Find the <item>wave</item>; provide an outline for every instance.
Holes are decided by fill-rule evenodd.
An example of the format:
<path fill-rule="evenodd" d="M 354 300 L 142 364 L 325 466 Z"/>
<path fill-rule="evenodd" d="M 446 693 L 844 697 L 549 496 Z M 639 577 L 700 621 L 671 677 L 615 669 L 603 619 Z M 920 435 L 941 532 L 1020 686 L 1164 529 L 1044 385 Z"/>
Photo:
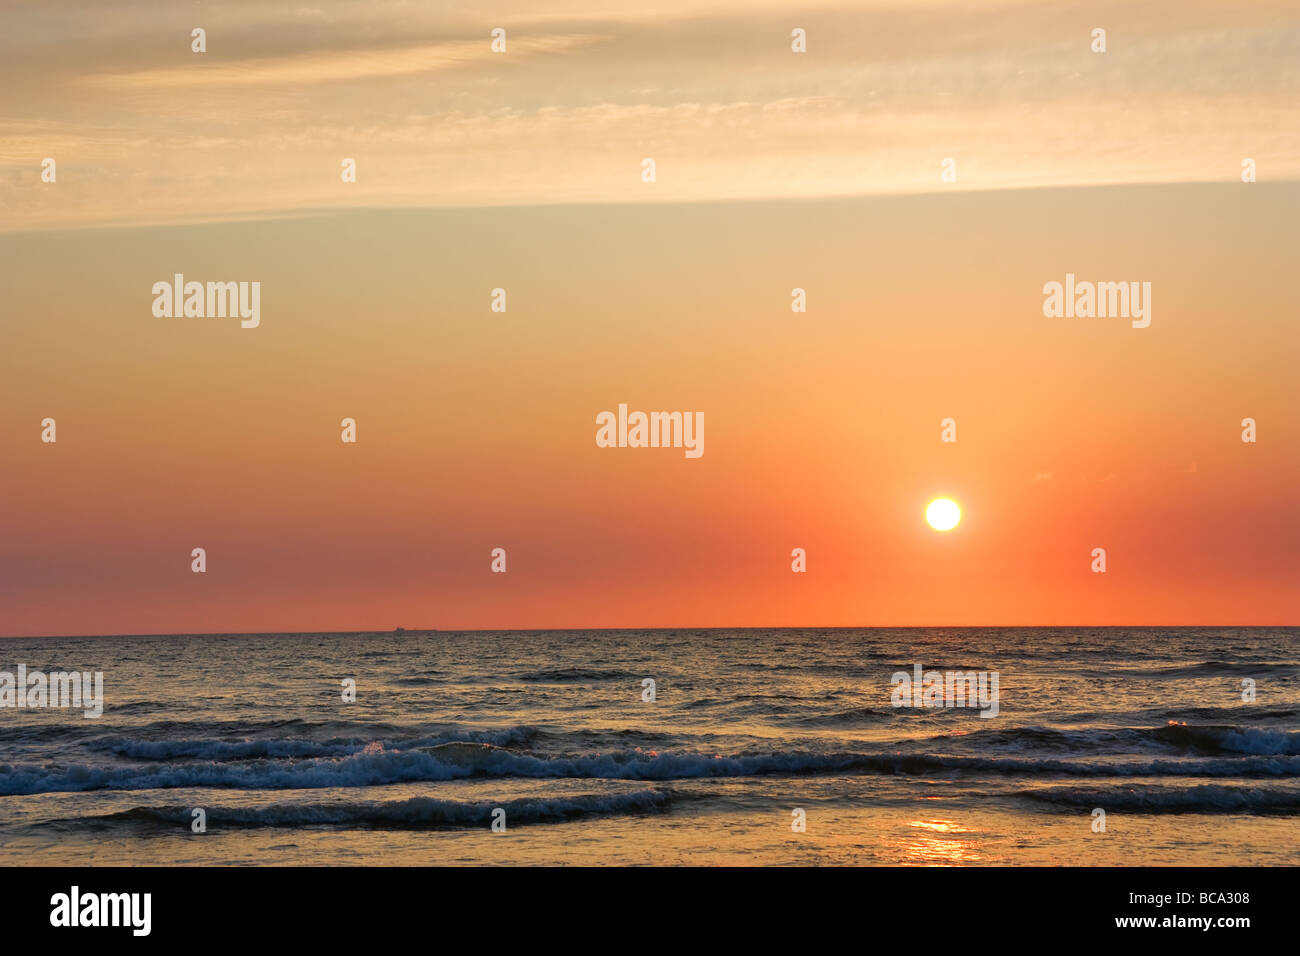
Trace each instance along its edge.
<path fill-rule="evenodd" d="M 1196 725 L 1175 724 L 1171 723 L 1152 732 L 1158 739 L 1197 752 L 1211 755 L 1233 753 L 1257 755 L 1300 755 L 1300 732 L 1254 728 L 1241 728 L 1230 726 Z"/>
<path fill-rule="evenodd" d="M 300 718 L 285 718 L 273 720 L 163 720 L 122 728 L 113 728 L 119 732 L 127 729 L 132 735 L 145 739 L 156 739 L 172 734 L 185 734 L 223 736 L 254 736 L 260 734 L 298 734 L 307 735 L 324 732 L 338 733 L 353 730 L 373 736 L 378 733 L 398 732 L 403 728 L 389 723 L 340 720 L 333 719 L 316 721 Z M 94 720 L 70 723 L 15 725 L 0 727 L 0 741 L 19 740 L 34 737 L 43 740 L 73 740 L 98 737 L 105 733 L 105 727 Z"/>
<path fill-rule="evenodd" d="M 1023 791 L 1021 796 L 1062 806 L 1090 809 L 1100 808 L 1108 812 L 1181 813 L 1206 813 L 1229 812 L 1252 813 L 1286 813 L 1300 810 L 1300 791 L 1208 785 L 1179 789 L 1155 786 L 1096 789 L 1058 788 Z"/>
<path fill-rule="evenodd" d="M 844 695 L 846 691 L 833 690 L 811 696 L 798 694 L 762 693 L 738 694 L 721 697 L 700 697 L 683 702 L 680 706 L 685 710 L 710 709 L 726 709 L 731 713 L 746 712 L 783 712 L 793 706 L 826 704 Z"/>
<path fill-rule="evenodd" d="M 1143 717 L 1156 720 L 1223 719 L 1240 719 L 1244 716 L 1254 720 L 1292 719 L 1300 715 L 1300 710 L 1293 706 L 1267 706 L 1234 704 L 1230 706 L 1213 707 L 1209 706 L 1170 708 L 1156 708 L 1143 713 Z"/>
<path fill-rule="evenodd" d="M 128 727 L 104 725 L 94 721 L 31 724 L 0 727 L 0 742 L 79 743 L 89 749 L 114 752 L 140 746 L 140 756 L 146 760 L 151 747 L 161 753 L 169 746 L 177 746 L 178 754 L 190 748 L 193 756 L 205 756 L 201 748 L 213 744 L 238 745 L 286 741 L 307 744 L 357 744 L 362 746 L 376 740 L 395 743 L 405 740 L 475 740 L 502 745 L 524 746 L 540 731 L 537 727 L 521 724 L 489 729 L 450 722 L 400 724 L 380 721 L 316 720 L 292 718 L 275 720 L 236 720 L 158 721 Z"/>
<path fill-rule="evenodd" d="M 646 789 L 616 794 L 584 794 L 551 798 L 523 798 L 492 802 L 464 802 L 423 797 L 387 802 L 345 802 L 310 804 L 277 804 L 264 807 L 204 807 L 209 829 L 327 826 L 345 828 L 412 829 L 489 827 L 496 809 L 504 810 L 506 827 L 522 824 L 546 824 L 596 816 L 662 812 L 670 808 L 673 795 L 668 789 Z M 82 828 L 103 829 L 127 826 L 150 828 L 190 828 L 193 808 L 179 806 L 139 807 L 115 813 L 82 818 L 54 820 L 42 825 L 63 829 Z"/>
<path fill-rule="evenodd" d="M 1300 755 L 1300 732 L 1224 725 L 1193 725 L 1171 723 L 1155 728 L 1109 728 L 1061 729 L 1033 726 L 974 731 L 961 735 L 943 734 L 919 742 L 925 747 L 941 743 L 965 747 L 1027 751 L 1040 750 L 1077 755 L 1081 753 L 1131 753 L 1135 750 L 1160 750 L 1206 756 L 1232 755 L 1285 756 Z"/>
<path fill-rule="evenodd" d="M 161 760 L 194 759 L 216 761 L 245 760 L 261 758 L 296 758 L 345 756 L 375 749 L 411 749 L 433 747 L 443 744 L 464 743 L 519 747 L 528 745 L 538 731 L 530 727 L 511 727 L 487 731 L 451 730 L 432 736 L 407 738 L 393 736 L 377 739 L 371 736 L 336 737 L 318 741 L 304 738 L 224 740 L 205 738 L 185 738 L 154 740 L 137 740 L 120 736 L 110 736 L 88 742 L 86 748 L 138 760 Z"/>
<path fill-rule="evenodd" d="M 897 712 L 860 707 L 831 713 L 792 717 L 782 722 L 790 726 L 813 728 L 849 728 L 865 725 L 874 725 L 897 717 Z"/>
<path fill-rule="evenodd" d="M 943 755 L 922 753 L 819 753 L 795 751 L 732 755 L 635 749 L 583 755 L 542 757 L 482 744 L 456 743 L 422 749 L 389 751 L 375 745 L 343 758 L 271 759 L 229 763 L 199 762 L 130 767 L 0 765 L 0 795 L 99 790 L 141 790 L 197 787 L 259 789 L 302 789 L 367 786 L 476 777 L 554 779 L 667 780 L 778 775 L 851 774 L 876 775 L 957 773 L 991 775 L 1112 777 L 1286 777 L 1300 775 L 1300 757 L 1276 755 L 1185 759 L 1045 759 Z"/>
<path fill-rule="evenodd" d="M 516 679 L 523 682 L 550 683 L 565 683 L 590 682 L 637 679 L 641 678 L 626 671 L 578 667 L 546 669 L 526 672 L 516 675 Z"/>
<path fill-rule="evenodd" d="M 1098 669 L 1084 669 L 1074 672 L 1082 676 L 1097 678 L 1153 679 L 1212 678 L 1232 675 L 1282 677 L 1294 676 L 1300 672 L 1300 666 L 1292 662 L 1244 662 L 1204 661 L 1192 664 L 1178 664 L 1141 668 L 1129 668 L 1121 667 Z"/>

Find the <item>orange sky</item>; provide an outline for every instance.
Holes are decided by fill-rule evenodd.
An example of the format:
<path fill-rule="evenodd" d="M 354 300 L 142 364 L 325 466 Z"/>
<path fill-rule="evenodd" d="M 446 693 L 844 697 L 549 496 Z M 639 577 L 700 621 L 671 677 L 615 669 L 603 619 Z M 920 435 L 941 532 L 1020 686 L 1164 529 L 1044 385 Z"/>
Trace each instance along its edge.
<path fill-rule="evenodd" d="M 0 531 L 2 634 L 458 627 L 1214 623 L 1294 623 L 1300 609 L 1295 388 L 1297 290 L 1286 281 L 1298 187 L 1254 185 L 1101 188 L 764 203 L 349 213 L 326 219 L 0 237 L 10 268 L 0 398 L 5 512 Z M 153 317 L 150 286 L 179 268 L 195 278 L 248 278 L 263 282 L 261 327 L 244 331 L 236 320 Z M 1153 282 L 1151 327 L 1133 330 L 1126 320 L 1044 318 L 1041 286 L 1065 273 Z M 692 461 L 676 449 L 598 449 L 594 415 L 618 406 L 705 412 L 705 455 Z M 925 503 L 944 493 L 963 505 L 963 524 L 946 536 L 925 527 Z M 507 287 L 509 312 L 489 312 L 489 291 Z M 1090 550 L 1108 548 L 1109 572 L 1090 573 Z M 339 442 L 342 417 L 358 420 L 359 443 Z M 490 574 L 489 552 L 505 546 L 509 572 Z M 809 312 L 790 313 L 792 287 L 808 289 Z M 43 417 L 57 418 L 58 444 L 38 441 Z M 1257 418 L 1259 443 L 1241 443 L 1239 421 Z M 794 546 L 808 549 L 808 574 L 790 572 Z M 957 419 L 958 443 L 940 443 L 940 420 Z M 208 573 L 190 572 L 190 550 L 207 548 Z"/>
<path fill-rule="evenodd" d="M 1300 211 L 1300 131 L 1293 92 L 1300 12 L 1292 2 L 1087 2 L 829 0 L 807 15 L 767 0 L 664 0 L 652 11 L 505 0 L 489 18 L 404 0 L 323 0 L 309 9 L 241 0 L 164 10 L 143 0 L 22 2 L 0 14 L 0 635 L 457 627 L 1084 624 L 1296 624 L 1300 616 L 1300 439 L 1295 222 Z M 1042 287 L 1072 271 L 1081 279 L 1152 283 L 1151 327 L 1116 318 L 1045 318 Z M 705 413 L 705 451 L 597 448 L 595 416 L 618 407 Z M 260 281 L 262 322 L 153 316 L 151 286 L 180 272 L 195 281 Z M 962 504 L 962 525 L 945 536 L 924 525 L 925 504 L 943 494 Z M 509 52 L 491 53 L 489 30 L 505 25 Z M 508 573 L 489 572 L 492 548 L 508 549 Z M 338 440 L 343 417 L 358 420 L 358 444 Z M 1092 548 L 1108 549 L 1108 573 L 1090 573 Z M 807 29 L 808 53 L 790 52 L 791 27 Z M 357 158 L 358 182 L 340 182 L 341 157 Z M 791 548 L 808 550 L 808 574 L 791 573 Z M 190 52 L 190 29 L 208 29 L 207 53 Z M 192 548 L 207 549 L 208 572 L 190 573 Z M 808 312 L 790 312 L 792 288 L 807 289 Z M 44 417 L 57 419 L 58 443 L 39 441 Z M 1244 417 L 1258 420 L 1258 443 L 1240 442 Z M 1241 182 L 1242 158 L 1257 160 L 1259 182 Z M 496 287 L 508 289 L 508 312 L 488 310 Z M 946 417 L 958 421 L 957 444 L 938 440 Z M 657 159 L 657 182 L 641 182 L 642 158 Z M 1108 29 L 1107 52 L 1089 50 L 1096 26 Z M 45 157 L 57 159 L 57 182 L 40 182 Z M 957 182 L 939 179 L 943 158 L 956 159 Z"/>

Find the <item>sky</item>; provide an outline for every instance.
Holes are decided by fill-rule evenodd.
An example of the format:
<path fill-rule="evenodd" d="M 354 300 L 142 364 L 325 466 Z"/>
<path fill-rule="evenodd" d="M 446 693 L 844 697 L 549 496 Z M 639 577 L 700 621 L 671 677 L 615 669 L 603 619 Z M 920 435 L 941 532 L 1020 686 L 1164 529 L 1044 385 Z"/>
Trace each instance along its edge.
<path fill-rule="evenodd" d="M 329 2 L 294 8 L 257 4 L 11 3 L 0 17 L 0 635 L 505 627 L 1295 624 L 1300 610 L 1300 434 L 1295 383 L 1300 295 L 1294 282 L 1300 165 L 1297 83 L 1300 13 L 1293 4 L 831 3 L 794 14 L 777 3 L 668 2 L 620 15 L 576 3 L 504 3 L 473 19 L 449 4 Z M 180 272 L 190 279 L 261 282 L 261 322 L 154 316 L 152 286 Z M 703 412 L 706 451 L 597 447 L 595 416 L 618 407 Z M 1078 278 L 1152 283 L 1151 322 L 1044 316 L 1043 285 Z M 962 505 L 962 524 L 944 535 L 925 526 L 925 504 L 942 495 Z M 208 53 L 190 52 L 192 27 L 206 28 Z M 490 30 L 507 29 L 507 52 L 491 53 Z M 793 28 L 807 30 L 808 53 L 790 52 Z M 357 443 L 340 442 L 342 418 L 357 420 Z M 507 549 L 508 573 L 490 572 L 495 547 Z M 357 183 L 340 181 L 343 157 L 357 160 Z M 1107 29 L 1107 52 L 1090 52 L 1093 28 Z M 192 548 L 206 548 L 207 572 L 191 572 Z M 791 289 L 806 289 L 807 312 L 791 312 Z M 43 418 L 57 420 L 57 442 L 40 441 Z M 807 573 L 791 572 L 794 547 L 807 550 Z M 494 288 L 507 289 L 507 312 L 490 311 Z M 1090 570 L 1095 547 L 1107 549 L 1107 573 Z M 1241 442 L 1243 418 L 1258 422 L 1258 441 Z M 56 182 L 41 182 L 43 158 L 57 160 Z M 957 442 L 939 441 L 947 417 L 957 421 Z M 1241 182 L 1245 157 L 1255 159 L 1258 182 Z"/>

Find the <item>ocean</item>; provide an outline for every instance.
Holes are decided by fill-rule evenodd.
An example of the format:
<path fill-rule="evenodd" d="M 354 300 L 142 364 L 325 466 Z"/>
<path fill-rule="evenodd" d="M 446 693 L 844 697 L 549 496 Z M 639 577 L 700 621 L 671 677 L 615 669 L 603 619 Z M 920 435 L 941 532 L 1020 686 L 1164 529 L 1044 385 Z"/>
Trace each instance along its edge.
<path fill-rule="evenodd" d="M 0 642 L 0 672 L 103 671 L 103 714 L 88 720 L 79 709 L 0 708 L 0 844 L 8 864 L 286 865 L 637 864 L 672 865 L 1294 865 L 1300 862 L 1300 628 L 1156 628 L 718 629 L 230 635 L 7 639 Z M 997 706 L 899 706 L 894 674 L 996 674 Z"/>

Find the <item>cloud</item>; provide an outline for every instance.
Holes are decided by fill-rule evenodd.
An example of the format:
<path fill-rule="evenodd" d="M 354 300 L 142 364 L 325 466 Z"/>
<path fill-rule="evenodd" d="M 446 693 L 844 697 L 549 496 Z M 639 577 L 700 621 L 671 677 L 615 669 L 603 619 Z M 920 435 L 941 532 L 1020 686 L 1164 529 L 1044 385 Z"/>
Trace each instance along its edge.
<path fill-rule="evenodd" d="M 1148 10 L 1104 1 L 1099 9 L 1112 24 L 1107 54 L 1090 53 L 1085 6 L 1012 7 L 1000 0 L 969 5 L 842 2 L 799 15 L 810 39 L 806 55 L 789 51 L 790 15 L 776 5 L 669 0 L 646 17 L 640 7 L 596 13 L 574 0 L 540 17 L 525 3 L 499 14 L 508 28 L 508 53 L 491 53 L 489 21 L 400 0 L 373 7 L 353 0 L 326 0 L 307 9 L 235 2 L 211 10 L 208 54 L 189 52 L 190 16 L 128 3 L 110 13 L 91 5 L 62 32 L 34 6 L 0 11 L 0 75 L 13 106 L 0 121 L 0 230 L 253 219 L 336 209 L 789 199 L 1134 183 L 1237 182 L 1244 155 L 1258 160 L 1261 182 L 1300 178 L 1300 140 L 1288 70 L 1300 52 L 1300 10 L 1266 1 L 1230 11 L 1200 0 Z M 344 187 L 337 178 L 341 158 L 357 158 L 358 183 Z M 58 185 L 40 184 L 40 160 L 48 155 L 59 161 Z M 640 162 L 647 155 L 657 162 L 658 182 L 641 183 Z M 939 178 L 945 157 L 956 159 L 956 182 Z"/>
<path fill-rule="evenodd" d="M 311 52 L 275 58 L 261 58 L 226 62 L 215 60 L 175 67 L 90 75 L 85 82 L 114 91 L 166 90 L 173 91 L 199 87 L 310 85 L 406 75 L 452 69 L 486 61 L 496 56 L 484 40 L 461 41 L 405 47 Z M 598 37 L 584 35 L 566 36 L 519 37 L 508 44 L 508 55 L 515 58 L 567 52 L 598 41 Z"/>

